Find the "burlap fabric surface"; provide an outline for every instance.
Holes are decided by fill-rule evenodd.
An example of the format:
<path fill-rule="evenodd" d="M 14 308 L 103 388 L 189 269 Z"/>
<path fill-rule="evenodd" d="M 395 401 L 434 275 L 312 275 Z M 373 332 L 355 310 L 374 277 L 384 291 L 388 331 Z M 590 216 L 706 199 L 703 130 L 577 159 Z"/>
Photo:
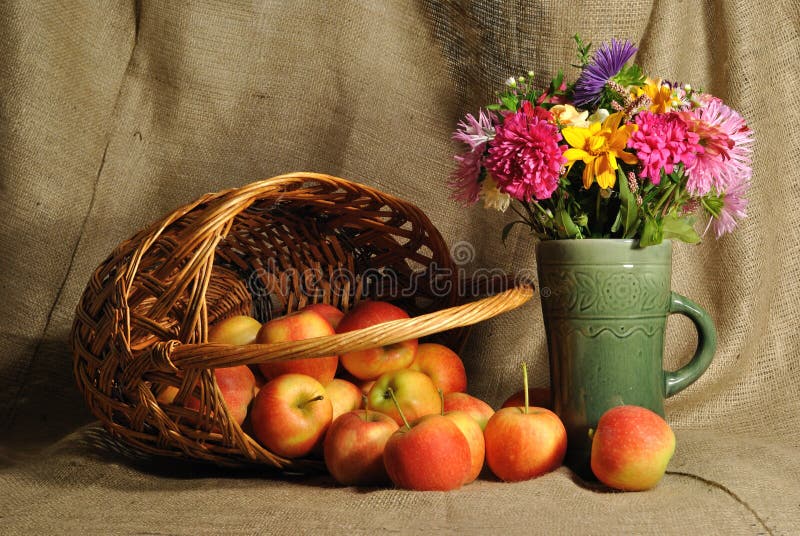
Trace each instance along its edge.
<path fill-rule="evenodd" d="M 669 1 L 411 2 L 244 2 L 234 5 L 212 2 L 42 2 L 18 0 L 0 6 L 0 296 L 0 445 L 0 533 L 371 533 L 375 531 L 435 533 L 645 533 L 796 534 L 800 532 L 799 335 L 800 276 L 795 167 L 800 156 L 796 125 L 800 118 L 798 5 L 790 1 Z M 678 446 L 668 474 L 655 491 L 630 494 L 612 493 L 578 480 L 567 468 L 526 483 L 504 484 L 487 477 L 454 493 L 428 493 L 340 488 L 324 477 L 304 479 L 154 460 L 126 452 L 95 425 L 74 385 L 66 340 L 76 303 L 94 267 L 122 240 L 159 216 L 204 194 L 293 170 L 322 171 L 369 184 L 413 201 L 428 213 L 449 243 L 467 242 L 475 254 L 463 268 L 496 267 L 513 270 L 534 268 L 532 243 L 520 232 L 504 247 L 498 238 L 506 217 L 477 207 L 466 211 L 448 199 L 445 181 L 451 169 L 451 129 L 464 112 L 476 110 L 507 75 L 534 70 L 542 81 L 573 60 L 573 32 L 595 42 L 625 36 L 642 45 L 637 59 L 650 72 L 703 87 L 742 112 L 755 130 L 757 141 L 749 218 L 728 238 L 675 248 L 673 289 L 705 305 L 718 325 L 720 346 L 711 368 L 696 384 L 667 402 L 668 419 L 677 432 Z M 472 391 L 495 404 L 519 387 L 517 367 L 523 357 L 529 362 L 535 384 L 545 384 L 548 376 L 539 302 L 476 328 L 465 356 Z M 675 368 L 690 355 L 696 338 L 688 321 L 670 320 L 666 361 Z"/>

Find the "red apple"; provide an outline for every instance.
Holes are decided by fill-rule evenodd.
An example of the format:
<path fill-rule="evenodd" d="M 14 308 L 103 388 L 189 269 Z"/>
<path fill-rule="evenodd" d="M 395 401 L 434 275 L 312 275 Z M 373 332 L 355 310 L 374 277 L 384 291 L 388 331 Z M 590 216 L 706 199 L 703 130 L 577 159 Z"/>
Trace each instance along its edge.
<path fill-rule="evenodd" d="M 469 443 L 459 428 L 450 418 L 437 414 L 421 417 L 409 425 L 401 426 L 387 441 L 384 452 L 384 464 L 389 477 L 397 487 L 414 490 L 450 490 L 460 488 L 467 479 L 471 471 L 471 459 Z"/>
<path fill-rule="evenodd" d="M 466 484 L 473 482 L 478 476 L 483 468 L 485 457 L 485 441 L 483 432 L 477 421 L 467 413 L 462 411 L 452 411 L 444 413 L 444 417 L 448 418 L 456 424 L 467 440 L 470 451 L 471 468 L 464 482 Z"/>
<path fill-rule="evenodd" d="M 367 405 L 369 409 L 382 412 L 393 418 L 399 425 L 403 423 L 403 419 L 392 399 L 391 390 L 393 391 L 403 413 L 410 422 L 425 415 L 441 412 L 441 400 L 438 392 L 431 379 L 422 372 L 405 369 L 395 371 L 387 372 L 378 378 L 368 394 Z"/>
<path fill-rule="evenodd" d="M 482 430 L 484 430 L 489 419 L 494 414 L 494 410 L 486 402 L 468 394 L 459 392 L 455 392 L 444 395 L 444 412 L 457 411 L 462 411 L 470 415 L 478 423 Z"/>
<path fill-rule="evenodd" d="M 345 413 L 333 421 L 324 439 L 324 456 L 326 467 L 337 482 L 346 485 L 367 486 L 380 485 L 389 482 L 383 460 L 384 447 L 388 439 L 398 428 L 398 424 L 390 417 L 380 412 L 363 410 L 357 410 Z"/>
<path fill-rule="evenodd" d="M 552 410 L 551 397 L 551 393 L 550 389 L 546 387 L 540 388 L 528 388 L 530 406 L 540 407 Z M 510 396 L 500 407 L 518 407 L 525 405 L 524 389 Z"/>
<path fill-rule="evenodd" d="M 564 425 L 556 414 L 546 408 L 529 407 L 528 400 L 524 400 L 524 406 L 501 408 L 490 418 L 484 431 L 487 463 L 492 472 L 499 478 L 505 481 L 518 481 L 531 479 L 553 470 L 561 465 L 565 456 L 567 443 L 567 434 Z M 527 364 L 523 363 L 524 393 L 528 392 Z"/>
<path fill-rule="evenodd" d="M 434 343 L 424 343 L 418 345 L 414 360 L 408 368 L 420 371 L 430 376 L 437 388 L 441 389 L 444 394 L 455 392 L 465 392 L 467 388 L 467 378 L 463 362 L 457 354 L 445 346 Z"/>
<path fill-rule="evenodd" d="M 346 353 L 340 356 L 342 364 L 347 371 L 357 378 L 363 380 L 372 380 L 387 372 L 408 367 L 413 360 L 418 343 L 417 338 L 394 344 L 365 350 Z M 372 326 L 378 324 L 393 320 L 409 318 L 408 314 L 400 308 L 386 302 L 374 301 L 363 301 L 345 314 L 338 326 L 337 333 L 343 333 Z"/>
<path fill-rule="evenodd" d="M 486 460 L 492 472 L 499 478 L 505 481 L 519 481 L 533 478 L 558 468 L 562 463 L 565 455 L 567 442 L 566 430 L 558 417 L 552 411 L 542 408 L 531 407 L 526 411 L 526 407 L 509 407 L 500 409 L 489 419 L 484 433 L 486 445 Z"/>
<path fill-rule="evenodd" d="M 675 449 L 675 437 L 673 431 L 664 419 L 649 409 L 637 406 L 626 405 L 611 408 L 602 415 L 592 438 L 591 468 L 596 477 L 603 483 L 612 488 L 629 491 L 640 491 L 650 489 L 656 486 L 663 476 Z"/>
<path fill-rule="evenodd" d="M 308 311 L 314 311 L 318 313 L 326 319 L 335 330 L 345 314 L 337 308 L 331 305 L 323 303 L 317 303 L 306 306 L 303 310 Z"/>
<path fill-rule="evenodd" d="M 256 386 L 255 377 L 250 369 L 245 365 L 214 369 L 213 374 L 230 416 L 240 425 L 244 422 L 248 412 L 248 408 L 254 397 Z M 195 397 L 189 397 L 185 404 L 188 409 L 200 410 L 200 400 Z M 177 389 L 174 390 L 173 398 L 177 393 Z"/>
<path fill-rule="evenodd" d="M 332 420 L 336 420 L 340 415 L 361 408 L 363 396 L 361 390 L 352 383 L 342 379 L 335 378 L 325 386 L 326 392 L 331 402 L 333 409 Z"/>
<path fill-rule="evenodd" d="M 208 337 L 209 342 L 221 343 L 235 345 L 245 345 L 254 343 L 257 335 L 262 326 L 260 322 L 250 316 L 238 315 L 221 320 L 210 327 Z"/>
<path fill-rule="evenodd" d="M 276 318 L 265 323 L 259 331 L 256 339 L 257 343 L 267 344 L 291 341 L 296 341 L 335 334 L 334 330 L 326 319 L 315 311 L 303 310 L 282 317 Z M 325 356 L 321 357 L 274 362 L 260 363 L 259 367 L 266 379 L 270 380 L 284 374 L 291 373 L 305 374 L 311 376 L 324 385 L 328 384 L 334 378 L 338 363 L 338 356 Z"/>
<path fill-rule="evenodd" d="M 305 456 L 322 443 L 324 435 L 331 422 L 332 406 L 325 394 L 325 388 L 314 378 L 301 374 L 284 374 L 270 381 L 261 389 L 253 404 L 251 418 L 254 433 L 259 442 L 272 452 L 278 455 L 293 458 Z"/>

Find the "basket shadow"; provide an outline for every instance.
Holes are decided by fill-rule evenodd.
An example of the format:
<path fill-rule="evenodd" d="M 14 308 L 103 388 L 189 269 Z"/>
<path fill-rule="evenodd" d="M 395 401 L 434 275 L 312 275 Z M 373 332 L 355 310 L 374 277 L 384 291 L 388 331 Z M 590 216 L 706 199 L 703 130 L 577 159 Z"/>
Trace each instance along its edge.
<path fill-rule="evenodd" d="M 97 422 L 80 429 L 44 452 L 51 455 L 82 458 L 91 463 L 110 465 L 120 465 L 129 469 L 152 476 L 181 481 L 187 481 L 213 478 L 242 479 L 265 478 L 275 480 L 282 480 L 298 483 L 307 483 L 316 487 L 332 487 L 336 485 L 332 479 L 321 471 L 304 473 L 285 471 L 261 464 L 223 466 L 205 462 L 172 457 L 147 454 L 126 443 L 115 438 Z M 115 482 L 103 482 L 111 486 Z"/>
<path fill-rule="evenodd" d="M 259 480 L 312 487 L 316 489 L 345 489 L 326 472 L 321 461 L 318 468 L 304 472 L 280 469 L 263 464 L 249 464 L 224 466 L 206 462 L 146 454 L 112 436 L 97 422 L 82 428 L 47 450 L 46 454 L 71 458 L 75 457 L 83 459 L 86 463 L 110 466 L 118 465 L 124 468 L 162 480 L 163 487 L 186 489 L 195 480 L 202 487 L 201 481 L 211 479 L 230 482 L 234 486 L 236 481 Z M 99 482 L 104 486 L 117 489 L 130 489 L 130 483 L 124 478 L 111 478 Z M 356 493 L 368 493 L 385 489 L 377 487 L 348 487 Z M 70 465 L 76 464 L 70 460 Z"/>

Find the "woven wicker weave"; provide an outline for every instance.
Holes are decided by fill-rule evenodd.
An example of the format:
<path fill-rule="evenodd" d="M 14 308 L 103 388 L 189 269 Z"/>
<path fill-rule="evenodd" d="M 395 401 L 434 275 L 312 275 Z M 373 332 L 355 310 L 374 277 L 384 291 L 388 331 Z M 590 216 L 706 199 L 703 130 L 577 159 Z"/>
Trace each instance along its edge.
<path fill-rule="evenodd" d="M 94 273 L 78 306 L 71 336 L 75 376 L 90 408 L 111 433 L 145 452 L 228 464 L 261 463 L 301 470 L 316 463 L 309 460 L 286 460 L 264 449 L 230 418 L 211 371 L 215 368 L 277 360 L 335 354 L 446 332 L 448 344 L 457 345 L 465 330 L 457 330 L 521 305 L 532 296 L 533 288 L 525 283 L 490 297 L 460 305 L 459 275 L 443 240 L 426 216 L 415 206 L 371 188 L 334 177 L 310 173 L 293 173 L 204 197 L 177 210 L 118 246 Z M 282 344 L 233 346 L 207 343 L 208 326 L 219 318 L 248 313 L 262 321 L 297 310 L 310 303 L 325 302 L 346 310 L 363 298 L 393 300 L 414 316 L 343 334 Z M 159 403 L 156 395 L 169 385 L 180 388 L 172 404 Z M 200 410 L 183 407 L 190 395 L 200 399 Z"/>

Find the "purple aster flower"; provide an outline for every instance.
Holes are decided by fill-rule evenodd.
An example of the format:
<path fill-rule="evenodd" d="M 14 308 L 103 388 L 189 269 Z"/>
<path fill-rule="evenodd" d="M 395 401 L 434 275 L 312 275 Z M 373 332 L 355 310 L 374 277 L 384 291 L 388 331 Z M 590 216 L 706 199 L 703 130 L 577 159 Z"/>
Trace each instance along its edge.
<path fill-rule="evenodd" d="M 574 103 L 576 107 L 586 109 L 597 104 L 607 83 L 618 74 L 625 64 L 631 59 L 638 49 L 627 39 L 623 42 L 612 39 L 610 44 L 604 43 L 594 54 L 591 62 L 583 68 L 574 88 Z"/>

